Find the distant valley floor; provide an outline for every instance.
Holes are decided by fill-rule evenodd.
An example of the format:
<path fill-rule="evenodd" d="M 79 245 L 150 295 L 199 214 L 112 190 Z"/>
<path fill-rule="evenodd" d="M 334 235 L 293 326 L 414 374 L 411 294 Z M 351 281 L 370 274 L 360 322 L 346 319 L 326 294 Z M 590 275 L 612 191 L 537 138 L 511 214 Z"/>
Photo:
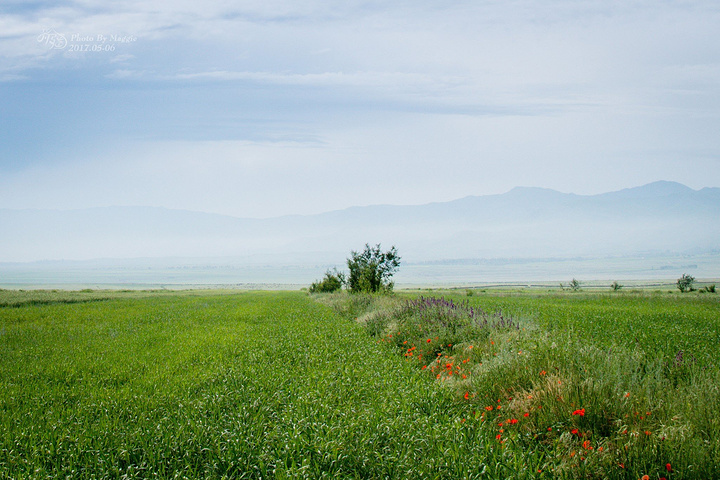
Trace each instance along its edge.
<path fill-rule="evenodd" d="M 191 258 L 170 258 L 166 259 L 111 259 L 87 261 L 63 261 L 20 263 L 0 263 L 0 288 L 59 288 L 64 289 L 87 288 L 188 288 L 299 289 L 320 278 L 328 268 L 344 269 L 343 263 L 298 262 L 274 263 L 271 258 L 253 261 L 224 258 L 195 259 Z M 636 287 L 661 288 L 672 285 L 684 272 L 701 280 L 713 281 L 720 278 L 720 252 L 699 254 L 650 254 L 646 256 L 551 258 L 461 259 L 403 263 L 395 279 L 397 288 L 436 287 L 504 287 L 508 286 L 539 287 L 557 286 L 577 278 L 587 287 L 603 287 L 616 280 Z"/>

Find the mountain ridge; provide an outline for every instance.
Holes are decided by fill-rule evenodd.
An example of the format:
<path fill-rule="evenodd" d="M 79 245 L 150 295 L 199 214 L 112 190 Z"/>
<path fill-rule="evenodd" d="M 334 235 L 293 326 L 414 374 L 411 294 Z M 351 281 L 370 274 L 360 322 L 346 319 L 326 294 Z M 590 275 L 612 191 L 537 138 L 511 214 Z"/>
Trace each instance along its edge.
<path fill-rule="evenodd" d="M 0 262 L 18 262 L 61 259 L 76 260 L 99 258 L 232 257 L 265 256 L 306 261 L 325 258 L 334 261 L 367 243 L 395 244 L 409 261 L 425 261 L 459 258 L 522 257 L 621 254 L 664 251 L 708 250 L 720 239 L 720 188 L 711 187 L 695 190 L 676 182 L 659 181 L 642 186 L 593 195 L 580 195 L 536 187 L 517 187 L 503 194 L 468 196 L 445 202 L 434 202 L 418 205 L 380 205 L 358 206 L 309 215 L 289 215 L 266 218 L 250 218 L 161 207 L 119 206 L 66 210 L 32 209 L 0 209 Z"/>
<path fill-rule="evenodd" d="M 142 209 L 171 212 L 181 212 L 245 220 L 270 220 L 286 218 L 309 217 L 372 208 L 407 208 L 440 205 L 464 201 L 470 199 L 484 199 L 517 195 L 522 195 L 528 192 L 546 194 L 561 197 L 584 199 L 609 196 L 625 196 L 629 193 L 666 191 L 665 196 L 681 193 L 699 192 L 703 193 L 720 194 L 720 187 L 704 187 L 698 190 L 693 189 L 678 182 L 661 180 L 639 186 L 626 188 L 614 191 L 594 194 L 578 194 L 570 192 L 561 192 L 552 188 L 527 186 L 516 186 L 504 193 L 483 195 L 469 195 L 451 200 L 430 202 L 418 204 L 404 204 L 400 205 L 383 203 L 348 207 L 309 214 L 288 214 L 269 217 L 247 217 L 213 212 L 147 205 L 114 205 L 64 209 L 40 208 L 22 208 L 18 209 L 0 208 L 0 212 L 69 212 Z"/>

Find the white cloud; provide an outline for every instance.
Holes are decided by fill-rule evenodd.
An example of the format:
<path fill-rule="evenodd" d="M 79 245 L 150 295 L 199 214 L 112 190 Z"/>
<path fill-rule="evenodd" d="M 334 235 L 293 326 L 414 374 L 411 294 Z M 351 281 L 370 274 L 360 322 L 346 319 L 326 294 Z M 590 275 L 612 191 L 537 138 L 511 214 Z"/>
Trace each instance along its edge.
<path fill-rule="evenodd" d="M 105 75 L 106 78 L 119 80 L 122 79 L 138 79 L 144 77 L 146 74 L 146 72 L 133 70 L 129 69 L 119 69 Z"/>
<path fill-rule="evenodd" d="M 29 77 L 24 75 L 10 74 L 6 74 L 0 73 L 0 82 L 9 82 L 16 81 L 25 80 L 29 79 Z"/>
<path fill-rule="evenodd" d="M 120 54 L 122 55 L 117 55 L 113 57 L 110 59 L 110 63 L 124 63 L 136 58 L 135 55 L 129 54 Z"/>
<path fill-rule="evenodd" d="M 289 74 L 266 72 L 244 72 L 222 71 L 212 71 L 210 72 L 186 73 L 177 74 L 174 78 L 182 80 L 202 80 L 206 79 L 224 81 L 245 80 L 276 84 L 319 86 L 361 86 L 365 87 L 388 86 L 401 86 L 408 87 L 416 85 L 435 85 L 437 81 L 427 75 L 397 72 L 359 72 L 355 73 L 331 72 L 300 74 Z M 452 79 L 444 78 L 443 81 L 450 83 Z M 459 83 L 458 79 L 453 83 Z"/>

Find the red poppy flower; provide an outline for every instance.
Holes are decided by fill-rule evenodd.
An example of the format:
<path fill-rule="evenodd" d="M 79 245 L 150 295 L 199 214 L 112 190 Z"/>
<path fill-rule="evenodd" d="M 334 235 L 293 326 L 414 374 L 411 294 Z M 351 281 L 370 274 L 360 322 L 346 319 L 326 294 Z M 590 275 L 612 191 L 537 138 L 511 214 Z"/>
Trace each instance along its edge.
<path fill-rule="evenodd" d="M 574 411 L 572 414 L 572 415 L 576 415 L 583 416 L 585 415 L 585 409 L 583 408 L 584 409 L 579 409 Z"/>
<path fill-rule="evenodd" d="M 667 463 L 666 466 L 665 465 L 667 471 L 670 472 L 672 471 L 672 468 L 670 463 Z"/>

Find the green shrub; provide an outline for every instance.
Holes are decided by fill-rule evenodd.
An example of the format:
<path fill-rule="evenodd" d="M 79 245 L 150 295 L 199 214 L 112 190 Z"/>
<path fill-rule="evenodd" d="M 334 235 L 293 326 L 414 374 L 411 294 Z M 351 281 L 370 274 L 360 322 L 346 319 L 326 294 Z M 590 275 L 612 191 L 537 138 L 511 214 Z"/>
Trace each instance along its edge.
<path fill-rule="evenodd" d="M 349 290 L 354 293 L 364 292 L 368 293 L 383 292 L 392 292 L 394 285 L 391 278 L 399 266 L 401 258 L 394 246 L 387 252 L 382 252 L 380 244 L 372 247 L 367 243 L 363 252 L 351 251 L 351 257 L 346 260 L 349 270 L 349 275 L 347 279 L 347 285 Z"/>
<path fill-rule="evenodd" d="M 696 279 L 692 276 L 687 274 L 683 274 L 682 277 L 677 280 L 677 288 L 683 293 L 694 290 L 693 285 Z"/>
<path fill-rule="evenodd" d="M 345 282 L 344 275 L 335 269 L 331 270 L 327 270 L 322 281 L 312 283 L 309 289 L 310 293 L 331 293 L 340 290 Z"/>

